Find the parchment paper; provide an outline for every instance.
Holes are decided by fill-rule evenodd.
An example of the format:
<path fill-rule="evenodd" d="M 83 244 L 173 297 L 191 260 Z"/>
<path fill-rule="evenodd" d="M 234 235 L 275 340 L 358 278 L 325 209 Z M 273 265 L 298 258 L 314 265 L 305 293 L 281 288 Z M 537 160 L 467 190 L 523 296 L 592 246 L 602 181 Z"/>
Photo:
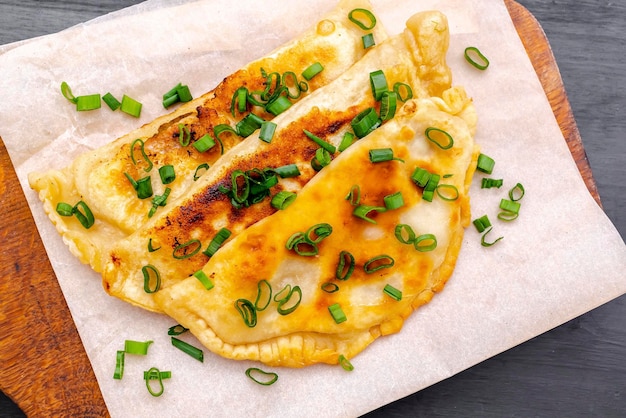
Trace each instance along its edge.
<path fill-rule="evenodd" d="M 0 72 L 3 84 L 0 105 L 0 133 L 11 156 L 47 250 L 112 416 L 232 416 L 233 412 L 247 416 L 356 416 L 433 384 L 625 293 L 626 249 L 619 234 L 588 193 L 572 159 L 540 85 L 502 1 L 424 0 L 373 0 L 375 12 L 391 34 L 401 32 L 406 18 L 417 11 L 434 8 L 448 14 L 452 36 L 448 58 L 456 84 L 464 85 L 474 99 L 480 116 L 476 141 L 497 163 L 492 177 L 506 180 L 502 189 L 480 190 L 478 173 L 471 191 L 473 218 L 487 214 L 495 225 L 492 237 L 505 236 L 501 242 L 488 249 L 480 246 L 480 234 L 468 227 L 455 273 L 442 293 L 408 319 L 401 333 L 379 339 L 353 360 L 354 372 L 324 365 L 295 370 L 278 368 L 279 382 L 264 388 L 247 379 L 243 372 L 256 363 L 229 361 L 207 352 L 201 364 L 172 347 L 166 332 L 173 323 L 170 319 L 135 308 L 104 294 L 99 276 L 73 258 L 45 215 L 26 179 L 29 171 L 64 167 L 80 152 L 100 146 L 164 113 L 159 96 L 179 81 L 189 85 L 195 97 L 212 88 L 223 78 L 247 62 L 282 44 L 334 6 L 334 0 L 315 0 L 302 7 L 300 2 L 211 0 L 194 2 L 153 0 L 56 34 L 0 48 Z M 117 98 L 126 94 L 144 103 L 140 120 L 108 109 L 79 113 L 59 94 L 60 81 L 67 81 L 76 95 L 112 92 Z M 499 201 L 519 181 L 526 190 L 519 219 L 510 223 L 496 221 Z M 113 380 L 116 350 L 122 350 L 125 339 L 155 341 L 146 357 L 127 356 L 124 379 Z M 148 394 L 141 375 L 152 366 L 172 371 L 172 378 L 164 381 L 166 394 L 157 399 Z M 478 46 L 492 63 L 486 72 L 477 71 L 463 60 L 463 50 L 470 45 Z"/>

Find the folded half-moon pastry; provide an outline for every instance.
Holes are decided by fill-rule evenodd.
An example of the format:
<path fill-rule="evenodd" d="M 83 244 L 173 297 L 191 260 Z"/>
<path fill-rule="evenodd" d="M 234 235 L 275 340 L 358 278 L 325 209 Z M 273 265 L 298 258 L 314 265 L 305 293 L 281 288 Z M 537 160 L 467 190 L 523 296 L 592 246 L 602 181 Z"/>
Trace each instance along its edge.
<path fill-rule="evenodd" d="M 227 77 L 213 90 L 179 107 L 173 112 L 157 119 L 103 147 L 77 157 L 70 166 L 63 169 L 29 174 L 29 185 L 37 191 L 47 213 L 71 250 L 82 262 L 90 264 L 94 270 L 100 272 L 111 244 L 137 230 L 149 220 L 149 215 L 162 209 L 162 205 L 155 202 L 155 198 L 170 202 L 184 193 L 193 184 L 197 168 L 203 164 L 213 165 L 224 152 L 241 142 L 247 133 L 236 126 L 251 110 L 265 120 L 271 120 L 276 112 L 245 101 L 245 111 L 238 110 L 241 100 L 235 99 L 235 108 L 231 111 L 233 97 L 242 86 L 251 92 L 265 91 L 268 80 L 274 85 L 278 74 L 290 89 L 290 103 L 300 100 L 336 78 L 368 52 L 362 45 L 362 36 L 371 32 L 377 42 L 382 42 L 387 36 L 380 22 L 370 30 L 364 30 L 348 19 L 350 11 L 356 8 L 372 9 L 368 0 L 342 0 L 330 13 L 296 38 L 265 56 L 251 63 Z M 74 203 L 83 200 L 93 213 L 96 223 L 87 231 L 74 217 L 63 217 L 54 211 L 58 202 Z M 152 192 L 142 199 L 136 183 L 147 176 Z M 307 68 L 317 63 L 323 65 L 323 70 L 308 80 L 301 75 Z M 164 166 L 171 166 L 168 181 L 163 181 L 158 170 Z M 220 126 L 229 126 L 241 135 L 234 134 L 230 131 L 220 132 Z M 263 102 L 256 94 L 257 102 Z M 210 138 L 202 140 L 208 134 Z"/>
<path fill-rule="evenodd" d="M 299 192 L 293 204 L 247 228 L 221 248 L 200 271 L 181 282 L 161 290 L 155 297 L 161 309 L 193 333 L 210 350 L 228 358 L 254 360 L 276 366 L 300 367 L 320 362 L 336 364 L 341 356 L 350 359 L 380 336 L 397 332 L 414 309 L 429 301 L 451 276 L 461 246 L 464 229 L 470 220 L 468 191 L 479 151 L 473 140 L 476 119 L 473 105 L 462 88 L 456 87 L 444 92 L 441 98 L 413 99 L 404 105 L 399 115 L 340 154 Z"/>
<path fill-rule="evenodd" d="M 346 134 L 360 136 L 357 127 L 363 119 L 373 116 L 375 122 L 390 109 L 388 104 L 374 96 L 381 77 L 372 78 L 372 73 L 381 76 L 388 91 L 398 84 L 401 95 L 408 96 L 409 87 L 415 98 L 439 97 L 450 87 L 451 75 L 445 60 L 449 38 L 447 19 L 440 12 L 420 12 L 409 19 L 405 31 L 378 44 L 358 62 L 332 82 L 297 102 L 287 111 L 274 118 L 275 130 L 271 140 L 262 140 L 258 131 L 233 148 L 211 167 L 184 195 L 165 206 L 139 230 L 114 244 L 103 269 L 103 285 L 110 294 L 149 310 L 160 310 L 154 300 L 154 294 L 190 275 L 203 266 L 212 254 L 211 247 L 237 235 L 251 225 L 276 211 L 271 199 L 281 191 L 297 192 L 317 173 L 315 166 L 324 157 L 329 160 L 339 155 Z M 269 186 L 267 197 L 256 198 L 255 189 L 263 189 L 266 180 L 263 176 L 285 166 L 296 166 L 298 176 L 284 178 L 273 176 L 277 184 Z M 326 149 L 328 156 L 319 156 L 320 149 Z M 148 243 L 159 250 L 148 251 Z M 158 274 L 159 286 L 154 283 Z"/>

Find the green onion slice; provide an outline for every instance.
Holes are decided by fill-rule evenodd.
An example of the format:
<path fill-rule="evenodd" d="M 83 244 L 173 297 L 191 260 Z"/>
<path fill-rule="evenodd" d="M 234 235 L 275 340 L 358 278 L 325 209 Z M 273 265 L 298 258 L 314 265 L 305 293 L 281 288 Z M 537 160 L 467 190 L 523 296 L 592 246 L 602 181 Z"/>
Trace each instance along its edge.
<path fill-rule="evenodd" d="M 349 12 L 348 16 L 350 21 L 354 23 L 360 28 L 364 30 L 370 30 L 374 28 L 377 22 L 374 14 L 369 10 L 361 8 L 355 8 Z"/>
<path fill-rule="evenodd" d="M 305 239 L 305 234 L 302 232 L 296 232 L 289 237 L 286 243 L 286 247 L 288 250 L 292 250 L 296 244 L 296 243 Z"/>
<path fill-rule="evenodd" d="M 296 200 L 297 194 L 293 192 L 284 190 L 279 192 L 273 196 L 270 203 L 272 207 L 278 210 L 284 210 Z"/>
<path fill-rule="evenodd" d="M 315 63 L 306 68 L 302 73 L 302 77 L 308 81 L 309 81 L 315 76 L 321 72 L 324 68 L 322 64 L 318 62 L 315 62 Z"/>
<path fill-rule="evenodd" d="M 154 248 L 153 245 L 153 240 L 151 237 L 148 242 L 148 251 L 150 252 L 154 252 L 160 249 L 161 247 L 161 246 Z"/>
<path fill-rule="evenodd" d="M 269 121 L 264 121 L 261 125 L 260 131 L 259 138 L 265 142 L 269 143 L 272 141 L 277 125 L 276 123 Z"/>
<path fill-rule="evenodd" d="M 163 184 L 168 184 L 172 183 L 175 179 L 176 177 L 174 167 L 173 165 L 165 165 L 159 168 L 159 173 L 161 180 Z"/>
<path fill-rule="evenodd" d="M 144 380 L 155 380 L 160 378 L 161 379 L 167 379 L 171 378 L 171 371 L 160 371 L 155 368 L 150 369 L 152 370 L 144 371 L 143 376 Z"/>
<path fill-rule="evenodd" d="M 360 202 L 361 194 L 360 186 L 358 185 L 353 185 L 350 190 L 348 194 L 346 195 L 345 199 L 349 201 L 349 203 L 353 206 L 358 206 Z"/>
<path fill-rule="evenodd" d="M 124 350 L 126 354 L 141 355 L 147 355 L 149 346 L 154 342 L 152 340 L 144 341 L 125 340 L 125 346 Z"/>
<path fill-rule="evenodd" d="M 135 182 L 136 187 L 137 195 L 139 199 L 145 199 L 150 198 L 153 194 L 153 190 L 151 182 L 151 176 L 147 176 L 140 179 Z"/>
<path fill-rule="evenodd" d="M 155 195 L 152 201 L 152 206 L 148 214 L 148 217 L 152 217 L 160 205 L 161 206 L 165 206 L 166 204 L 167 199 L 171 191 L 171 190 L 168 186 L 164 191 L 163 195 Z"/>
<path fill-rule="evenodd" d="M 410 225 L 406 224 L 398 224 L 395 228 L 394 232 L 395 236 L 401 243 L 406 244 L 413 244 L 416 238 L 416 234 Z"/>
<path fill-rule="evenodd" d="M 434 195 L 435 191 L 439 184 L 440 176 L 437 174 L 431 173 L 428 182 L 424 188 L 422 198 L 427 201 L 432 202 Z"/>
<path fill-rule="evenodd" d="M 400 191 L 397 192 L 383 197 L 383 199 L 386 210 L 394 210 L 404 206 L 404 202 L 403 197 Z"/>
<path fill-rule="evenodd" d="M 76 97 L 76 111 L 87 111 L 99 109 L 101 106 L 101 94 L 92 94 L 88 95 L 80 96 Z"/>
<path fill-rule="evenodd" d="M 364 110 L 357 115 L 351 122 L 351 126 L 357 138 L 362 138 L 364 137 L 379 126 L 381 122 L 375 108 L 371 107 Z"/>
<path fill-rule="evenodd" d="M 331 315 L 337 324 L 339 324 L 346 321 L 348 319 L 347 318 L 341 307 L 339 303 L 335 303 L 335 304 L 329 306 L 328 309 Z"/>
<path fill-rule="evenodd" d="M 239 87 L 233 94 L 231 101 L 231 105 L 230 110 L 233 117 L 236 117 L 235 110 L 236 108 L 240 113 L 244 113 L 247 109 L 247 99 L 249 93 L 247 87 Z"/>
<path fill-rule="evenodd" d="M 427 170 L 420 167 L 416 167 L 411 177 L 412 180 L 420 187 L 425 187 L 428 183 L 430 179 L 431 175 L 431 173 Z"/>
<path fill-rule="evenodd" d="M 378 223 L 373 219 L 369 216 L 375 212 L 380 213 L 386 212 L 386 208 L 384 207 L 365 205 L 357 205 L 353 211 L 353 215 L 368 222 L 375 224 Z"/>
<path fill-rule="evenodd" d="M 503 184 L 503 179 L 502 179 L 483 178 L 481 182 L 481 188 L 500 188 Z"/>
<path fill-rule="evenodd" d="M 312 168 L 316 171 L 320 171 L 324 167 L 328 166 L 332 162 L 332 158 L 330 153 L 326 149 L 322 148 L 317 148 L 315 155 L 311 162 Z"/>
<path fill-rule="evenodd" d="M 197 151 L 202 153 L 207 151 L 213 147 L 215 146 L 215 141 L 211 136 L 211 135 L 207 133 L 204 135 L 198 140 L 193 143 L 193 146 Z"/>
<path fill-rule="evenodd" d="M 338 363 L 344 370 L 349 371 L 353 371 L 354 369 L 354 367 L 348 359 L 342 354 L 338 356 Z"/>
<path fill-rule="evenodd" d="M 143 170 L 147 172 L 148 172 L 152 169 L 153 165 L 153 164 L 147 155 L 145 151 L 145 145 L 144 141 L 138 138 L 133 141 L 130 146 L 130 156 L 132 161 L 136 166 L 137 162 L 134 155 L 134 151 L 136 144 L 139 144 L 142 157 L 146 163 L 149 165 Z"/>
<path fill-rule="evenodd" d="M 254 304 L 254 308 L 258 311 L 262 311 L 268 307 L 272 299 L 272 288 L 270 284 L 267 280 L 263 279 L 257 283 L 257 296 Z"/>
<path fill-rule="evenodd" d="M 365 273 L 370 274 L 379 270 L 387 268 L 391 268 L 395 263 L 395 261 L 392 257 L 388 255 L 383 254 L 369 259 L 363 266 Z"/>
<path fill-rule="evenodd" d="M 146 386 L 149 392 L 152 396 L 157 397 L 161 396 L 164 392 L 164 387 L 159 369 L 154 367 L 150 369 L 144 374 L 144 378 L 146 383 Z M 153 379 L 158 381 L 158 390 L 155 391 L 152 387 L 150 383 Z"/>
<path fill-rule="evenodd" d="M 232 194 L 232 198 L 238 203 L 243 203 L 248 197 L 250 189 L 250 185 L 248 176 L 241 170 L 234 170 L 231 175 Z"/>
<path fill-rule="evenodd" d="M 193 273 L 193 274 L 203 286 L 206 290 L 211 290 L 214 286 L 213 282 L 212 282 L 203 270 L 199 270 Z"/>
<path fill-rule="evenodd" d="M 251 328 L 257 325 L 257 312 L 255 307 L 253 303 L 246 299 L 237 299 L 235 302 L 235 307 L 240 314 L 246 326 Z"/>
<path fill-rule="evenodd" d="M 287 96 L 280 95 L 270 102 L 269 101 L 265 107 L 266 111 L 276 116 L 282 113 L 288 109 L 292 106 L 292 103 Z"/>
<path fill-rule="evenodd" d="M 299 176 L 301 174 L 296 164 L 289 164 L 284 166 L 278 167 L 273 169 L 274 172 L 282 178 L 286 178 L 295 177 Z"/>
<path fill-rule="evenodd" d="M 488 215 L 483 215 L 483 216 L 476 219 L 472 222 L 475 227 L 479 233 L 483 232 L 487 229 L 492 226 L 492 225 L 488 217 Z"/>
<path fill-rule="evenodd" d="M 200 240 L 196 239 L 192 239 L 184 243 L 177 245 L 174 249 L 172 254 L 173 258 L 180 260 L 186 259 L 191 257 L 199 252 L 202 246 Z"/>
<path fill-rule="evenodd" d="M 261 385 L 268 386 L 274 384 L 278 379 L 278 374 L 271 372 L 267 372 L 255 367 L 250 367 L 245 372 L 246 376 L 252 380 L 256 383 Z"/>
<path fill-rule="evenodd" d="M 244 138 L 248 137 L 258 129 L 260 128 L 264 120 L 258 116 L 253 113 L 249 113 L 240 121 L 236 125 L 236 131 L 238 135 Z"/>
<path fill-rule="evenodd" d="M 56 207 L 56 211 L 59 215 L 68 217 L 73 215 L 73 206 L 67 203 L 63 202 L 59 202 Z"/>
<path fill-rule="evenodd" d="M 321 290 L 327 293 L 333 293 L 338 291 L 339 290 L 339 286 L 337 284 L 330 282 L 326 282 L 321 285 Z"/>
<path fill-rule="evenodd" d="M 485 247 L 489 247 L 495 244 L 499 241 L 503 239 L 502 235 L 495 240 L 490 242 L 486 241 L 488 233 L 492 231 L 493 227 L 489 227 L 484 233 L 481 238 L 481 245 Z"/>
<path fill-rule="evenodd" d="M 205 251 L 203 251 L 203 254 L 209 257 L 213 256 L 219 249 L 223 244 L 231 235 L 231 231 L 226 228 L 221 228 L 214 237 L 209 244 L 209 245 Z"/>
<path fill-rule="evenodd" d="M 305 239 L 315 244 L 319 243 L 325 238 L 331 235 L 333 230 L 331 225 L 326 223 L 320 223 L 310 227 L 305 234 Z"/>
<path fill-rule="evenodd" d="M 402 291 L 389 284 L 386 284 L 385 288 L 384 286 L 383 292 L 392 298 L 397 301 L 401 301 L 402 299 Z"/>
<path fill-rule="evenodd" d="M 126 95 L 123 95 L 120 107 L 121 111 L 130 115 L 138 118 L 140 115 L 142 107 L 142 104 L 134 99 Z"/>
<path fill-rule="evenodd" d="M 144 283 L 144 291 L 147 293 L 153 293 L 157 292 L 160 288 L 161 279 L 160 274 L 158 270 L 155 266 L 149 264 L 142 267 L 142 271 Z M 154 286 L 149 285 L 154 281 Z M 151 280 L 153 276 L 155 280 Z"/>
<path fill-rule="evenodd" d="M 308 138 L 312 140 L 321 147 L 327 151 L 331 154 L 333 154 L 336 152 L 336 148 L 334 145 L 327 142 L 310 132 L 306 130 L 302 130 Z"/>
<path fill-rule="evenodd" d="M 447 184 L 439 184 L 435 190 L 438 196 L 442 199 L 448 201 L 453 201 L 458 199 L 459 193 L 457 187 L 453 185 Z"/>
<path fill-rule="evenodd" d="M 509 192 L 509 197 L 511 201 L 516 202 L 522 199 L 525 193 L 525 189 L 521 183 L 517 183 Z"/>
<path fill-rule="evenodd" d="M 369 149 L 369 158 L 372 163 L 384 162 L 393 160 L 394 158 L 393 153 L 393 149 L 389 148 L 384 148 L 380 149 Z"/>
<path fill-rule="evenodd" d="M 428 252 L 434 250 L 437 246 L 437 240 L 435 234 L 422 234 L 416 238 L 413 244 L 416 250 L 422 252 Z"/>
<path fill-rule="evenodd" d="M 471 65 L 480 70 L 484 70 L 487 69 L 490 63 L 489 61 L 477 47 L 472 46 L 465 48 L 464 54 L 465 58 Z"/>
<path fill-rule="evenodd" d="M 304 80 L 300 83 L 298 82 L 297 75 L 292 71 L 288 71 L 282 74 L 282 84 L 285 89 L 288 98 L 293 99 L 297 99 L 301 96 L 302 92 L 308 90 L 308 85 Z M 303 90 L 303 88 L 306 84 L 306 86 Z M 292 94 L 292 90 L 294 91 Z"/>
<path fill-rule="evenodd" d="M 425 130 L 425 134 L 426 138 L 443 150 L 449 149 L 454 145 L 454 141 L 452 137 L 449 133 L 444 130 L 434 127 L 430 127 Z"/>
<path fill-rule="evenodd" d="M 316 243 L 311 242 L 303 238 L 302 240 L 295 242 L 293 246 L 293 251 L 297 253 L 298 255 L 302 256 L 311 257 L 316 255 L 319 253 L 319 249 Z"/>
<path fill-rule="evenodd" d="M 202 350 L 192 345 L 173 336 L 171 338 L 172 345 L 189 355 L 198 361 L 203 362 L 203 358 L 204 358 Z"/>
<path fill-rule="evenodd" d="M 395 115 L 397 104 L 398 97 L 397 93 L 390 91 L 385 91 L 382 95 L 381 100 L 380 117 L 383 122 L 392 119 Z"/>
<path fill-rule="evenodd" d="M 71 102 L 75 104 L 76 104 L 77 100 L 75 96 L 73 94 L 69 85 L 64 81 L 61 84 L 61 91 L 64 97 Z"/>
<path fill-rule="evenodd" d="M 338 147 L 338 151 L 342 152 L 346 150 L 354 141 L 355 136 L 353 133 L 349 132 L 345 132 L 340 143 Z"/>
<path fill-rule="evenodd" d="M 369 33 L 367 34 L 362 36 L 362 44 L 364 49 L 368 49 L 372 47 L 376 44 L 373 33 Z"/>
<path fill-rule="evenodd" d="M 191 138 L 191 134 L 188 128 L 188 127 L 181 123 L 179 125 L 178 123 L 179 133 L 179 144 L 184 147 L 188 146 L 190 142 Z"/>
<path fill-rule="evenodd" d="M 102 96 L 102 100 L 106 103 L 109 108 L 114 111 L 118 109 L 121 105 L 121 103 L 109 92 Z"/>
<path fill-rule="evenodd" d="M 293 286 L 288 292 L 286 296 L 276 302 L 278 302 L 277 312 L 281 315 L 287 315 L 293 312 L 299 305 L 302 299 L 302 292 L 300 286 Z M 289 305 L 291 306 L 284 307 L 284 305 Z M 296 295 L 294 298 L 294 293 Z"/>
<path fill-rule="evenodd" d="M 490 157 L 486 155 L 481 153 L 478 157 L 477 162 L 477 170 L 487 174 L 491 174 L 493 171 L 495 165 L 495 161 Z"/>
<path fill-rule="evenodd" d="M 114 373 L 113 378 L 118 380 L 122 379 L 124 370 L 124 365 L 125 351 L 119 349 L 116 353 L 116 365 Z"/>
<path fill-rule="evenodd" d="M 399 100 L 403 102 L 405 102 L 410 99 L 413 98 L 413 93 L 411 88 L 409 84 L 401 82 L 396 82 L 393 87 L 393 91 L 397 94 Z"/>
<path fill-rule="evenodd" d="M 77 202 L 75 206 L 72 209 L 73 214 L 74 214 L 84 228 L 87 229 L 94 225 L 95 221 L 94 215 L 88 206 L 85 202 L 81 200 L 81 201 Z"/>
<path fill-rule="evenodd" d="M 356 263 L 354 256 L 349 252 L 344 250 L 340 252 L 338 260 L 338 264 L 336 269 L 335 276 L 338 280 L 348 280 L 352 274 L 355 268 Z"/>
<path fill-rule="evenodd" d="M 373 97 L 376 101 L 380 101 L 383 95 L 383 93 L 388 91 L 388 86 L 386 76 L 382 70 L 375 70 L 377 71 L 370 72 L 369 76 L 371 89 Z"/>
<path fill-rule="evenodd" d="M 513 220 L 517 218 L 519 214 L 519 210 L 521 206 L 518 202 L 510 200 L 505 199 L 501 199 L 499 208 L 503 210 L 498 215 L 498 219 L 509 221 Z"/>
<path fill-rule="evenodd" d="M 196 181 L 200 178 L 203 173 L 201 174 L 198 173 L 202 171 L 203 170 L 207 171 L 210 167 L 208 163 L 201 163 L 196 169 L 194 173 L 193 180 Z"/>
<path fill-rule="evenodd" d="M 176 324 L 168 329 L 168 335 L 173 336 L 180 335 L 188 331 L 188 328 L 186 328 L 183 326 L 179 324 Z"/>

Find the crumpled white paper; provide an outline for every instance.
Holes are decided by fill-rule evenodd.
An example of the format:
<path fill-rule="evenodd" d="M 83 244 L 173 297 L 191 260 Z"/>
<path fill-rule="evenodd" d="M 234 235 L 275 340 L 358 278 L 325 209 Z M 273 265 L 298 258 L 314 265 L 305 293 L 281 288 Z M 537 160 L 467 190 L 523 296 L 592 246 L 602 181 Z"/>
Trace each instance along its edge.
<path fill-rule="evenodd" d="M 99 276 L 73 258 L 42 210 L 40 202 L 27 183 L 27 172 L 66 166 L 77 154 L 100 146 L 164 113 L 159 96 L 178 82 L 188 84 L 196 97 L 214 87 L 223 77 L 288 40 L 334 6 L 334 0 L 317 0 L 306 3 L 269 1 L 175 1 L 152 0 L 56 34 L 0 48 L 0 72 L 3 77 L 3 99 L 0 103 L 0 133 L 12 158 L 51 261 L 112 416 L 233 416 L 356 416 L 424 388 L 552 328 L 626 292 L 626 248 L 616 229 L 588 194 L 502 0 L 422 0 L 373 0 L 374 11 L 391 35 L 401 31 L 408 16 L 423 9 L 439 9 L 448 16 L 452 35 L 448 58 L 456 84 L 464 85 L 475 101 L 479 116 L 477 142 L 497 163 L 492 177 L 506 180 L 502 189 L 480 189 L 478 173 L 471 192 L 473 219 L 487 213 L 494 224 L 493 237 L 505 236 L 495 247 L 481 248 L 479 234 L 469 226 L 455 272 L 444 291 L 412 315 L 399 334 L 381 338 L 352 361 L 356 369 L 349 373 L 338 367 L 320 365 L 302 369 L 271 369 L 280 375 L 277 383 L 269 387 L 258 386 L 243 375 L 246 368 L 259 364 L 226 360 L 206 351 L 203 364 L 172 347 L 165 331 L 174 324 L 169 318 L 135 308 L 105 294 Z M 60 81 L 68 82 L 76 95 L 111 92 L 117 97 L 127 94 L 145 104 L 139 120 L 107 108 L 79 114 L 59 92 Z M 507 224 L 496 220 L 499 202 L 518 181 L 526 188 L 519 219 Z M 123 349 L 125 339 L 154 340 L 147 357 L 127 356 L 123 380 L 113 380 L 116 351 Z M 153 367 L 172 371 L 172 378 L 164 381 L 165 395 L 154 399 L 144 387 L 143 371 Z M 484 73 L 473 68 L 463 59 L 463 50 L 473 44 L 489 57 L 491 65 Z M 192 337 L 182 336 L 190 342 L 199 345 Z"/>

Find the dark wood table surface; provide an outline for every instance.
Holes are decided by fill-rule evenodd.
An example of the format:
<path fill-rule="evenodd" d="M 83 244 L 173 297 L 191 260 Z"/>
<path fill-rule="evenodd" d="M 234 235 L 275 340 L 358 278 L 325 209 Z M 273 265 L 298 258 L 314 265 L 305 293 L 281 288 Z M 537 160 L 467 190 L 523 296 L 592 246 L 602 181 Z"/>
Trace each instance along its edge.
<path fill-rule="evenodd" d="M 468 417 L 472 416 L 603 417 L 626 417 L 626 296 L 622 296 L 586 314 L 435 385 L 370 413 L 367 417 L 442 416 Z M 624 63 L 626 52 L 626 2 L 605 0 L 518 0 L 540 23 L 551 45 L 594 177 L 604 209 L 622 236 L 626 237 L 626 114 L 626 70 Z M 73 25 L 139 2 L 135 0 L 42 1 L 34 0 L 0 0 L 0 45 L 56 32 Z M 24 414 L 0 391 L 0 417 L 20 417 Z"/>

